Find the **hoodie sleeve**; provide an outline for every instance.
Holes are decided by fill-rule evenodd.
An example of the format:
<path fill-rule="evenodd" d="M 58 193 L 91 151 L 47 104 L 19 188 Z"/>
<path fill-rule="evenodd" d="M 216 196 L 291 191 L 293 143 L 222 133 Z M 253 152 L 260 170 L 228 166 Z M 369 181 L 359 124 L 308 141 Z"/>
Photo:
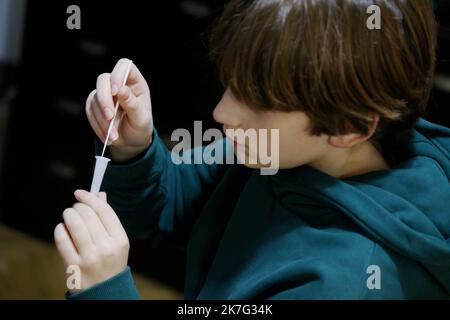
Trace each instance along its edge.
<path fill-rule="evenodd" d="M 145 152 L 131 161 L 119 164 L 111 163 L 106 171 L 102 189 L 108 193 L 108 201 L 118 215 L 129 235 L 133 237 L 143 237 L 155 231 L 161 231 L 172 234 L 184 233 L 189 231 L 189 227 L 211 192 L 226 169 L 224 165 L 220 165 L 221 161 L 214 161 L 209 165 L 204 162 L 197 164 L 175 164 L 172 160 L 171 153 L 160 139 L 154 129 L 152 144 Z M 227 144 L 225 140 L 220 140 L 214 143 L 223 151 L 216 153 L 212 152 L 211 157 L 218 157 L 226 153 Z M 194 160 L 194 156 L 200 154 L 193 149 L 183 155 L 183 159 Z M 101 149 L 101 144 L 97 140 L 96 145 L 97 152 Z M 196 150 L 203 153 L 203 147 Z"/>

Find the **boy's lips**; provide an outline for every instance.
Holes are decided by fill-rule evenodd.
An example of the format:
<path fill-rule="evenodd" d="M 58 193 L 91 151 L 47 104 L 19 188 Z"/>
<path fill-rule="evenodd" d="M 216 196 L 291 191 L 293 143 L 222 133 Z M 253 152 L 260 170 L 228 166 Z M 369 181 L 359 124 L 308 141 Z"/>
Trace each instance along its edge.
<path fill-rule="evenodd" d="M 229 129 L 229 128 L 224 125 L 223 127 L 223 131 L 225 134 L 226 138 L 233 142 L 235 149 L 236 147 L 245 148 L 246 150 L 247 146 L 244 144 L 238 143 L 236 139 L 232 137 L 228 136 L 226 130 Z"/>
<path fill-rule="evenodd" d="M 234 139 L 226 135 L 226 138 L 230 140 L 234 145 L 235 149 L 237 147 L 242 148 L 246 148 L 246 146 L 239 143 Z"/>

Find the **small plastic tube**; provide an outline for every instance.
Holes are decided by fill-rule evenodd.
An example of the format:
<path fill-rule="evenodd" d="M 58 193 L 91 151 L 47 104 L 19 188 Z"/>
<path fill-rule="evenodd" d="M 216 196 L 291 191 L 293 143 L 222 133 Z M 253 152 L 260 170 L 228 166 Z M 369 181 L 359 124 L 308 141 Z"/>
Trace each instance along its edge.
<path fill-rule="evenodd" d="M 99 156 L 95 156 L 96 160 L 93 179 L 92 182 L 90 192 L 95 194 L 99 193 L 103 179 L 106 169 L 110 160 L 109 158 Z"/>
<path fill-rule="evenodd" d="M 101 156 L 95 156 L 96 160 L 93 179 L 92 181 L 91 188 L 90 192 L 96 194 L 100 191 L 101 186 L 105 172 L 110 161 L 109 158 L 104 157 L 105 151 L 108 144 L 110 135 L 113 127 L 119 106 L 119 101 L 117 100 L 116 102 L 113 119 L 111 121 L 108 130 L 106 139 L 103 148 Z M 125 77 L 124 76 L 122 87 L 125 86 L 129 76 L 133 63 L 130 59 L 126 72 Z"/>

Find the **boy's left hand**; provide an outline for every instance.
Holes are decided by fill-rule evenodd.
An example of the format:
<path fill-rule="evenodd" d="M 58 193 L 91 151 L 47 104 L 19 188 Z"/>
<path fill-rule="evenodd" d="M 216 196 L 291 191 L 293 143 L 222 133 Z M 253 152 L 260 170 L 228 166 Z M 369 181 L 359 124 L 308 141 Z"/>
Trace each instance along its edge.
<path fill-rule="evenodd" d="M 73 265 L 78 266 L 81 272 L 81 290 L 87 289 L 96 284 L 104 281 L 116 275 L 124 270 L 127 265 L 129 246 L 128 238 L 116 214 L 106 201 L 106 195 L 104 192 L 97 195 L 81 190 L 77 190 L 74 195 L 79 202 L 74 204 L 72 208 L 66 209 L 63 213 L 64 222 L 57 225 L 54 232 L 55 243 L 66 267 Z"/>

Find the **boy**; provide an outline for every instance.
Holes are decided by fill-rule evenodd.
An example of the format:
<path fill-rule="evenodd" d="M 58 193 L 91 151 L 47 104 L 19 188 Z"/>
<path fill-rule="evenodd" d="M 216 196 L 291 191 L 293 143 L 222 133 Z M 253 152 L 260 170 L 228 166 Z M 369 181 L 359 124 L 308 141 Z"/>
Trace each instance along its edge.
<path fill-rule="evenodd" d="M 55 228 L 56 244 L 66 264 L 80 266 L 82 278 L 81 291 L 67 293 L 68 299 L 138 299 L 127 263 L 129 236 L 144 236 L 157 231 L 188 236 L 185 294 L 186 299 L 397 299 L 448 298 L 450 293 L 450 184 L 450 130 L 422 120 L 434 76 L 436 24 L 430 2 L 421 0 L 360 0 L 272 0 L 231 0 L 212 32 L 212 55 L 218 67 L 226 92 L 214 111 L 214 118 L 227 129 L 279 129 L 279 172 L 274 175 L 261 175 L 258 166 L 244 162 L 250 146 L 234 143 L 236 157 L 243 159 L 243 165 L 175 165 L 153 126 L 149 87 L 135 65 L 126 86 L 120 87 L 128 60 L 120 59 L 112 73 L 99 76 L 96 90 L 88 97 L 86 108 L 88 119 L 97 136 L 104 142 L 112 115 L 113 97 L 119 99 L 124 118 L 113 131 L 110 152 L 113 163 L 108 169 L 104 182 L 109 204 L 104 193 L 97 196 L 81 190 L 75 192 L 78 203 L 63 212 L 64 223 Z M 381 30 L 369 30 L 366 25 L 368 5 L 378 5 L 382 14 Z M 224 144 L 228 151 L 231 144 L 225 138 Z"/>

